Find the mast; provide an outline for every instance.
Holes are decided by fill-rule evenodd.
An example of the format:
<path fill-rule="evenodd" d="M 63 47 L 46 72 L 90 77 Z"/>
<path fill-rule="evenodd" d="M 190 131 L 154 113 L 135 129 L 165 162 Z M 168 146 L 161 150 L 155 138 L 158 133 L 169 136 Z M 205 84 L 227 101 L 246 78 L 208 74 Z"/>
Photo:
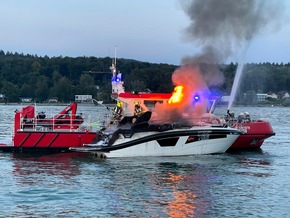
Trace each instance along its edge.
<path fill-rule="evenodd" d="M 115 56 L 113 60 L 112 58 L 112 64 L 110 68 L 110 69 L 112 72 L 112 81 L 116 76 L 116 45 L 115 48 Z"/>
<path fill-rule="evenodd" d="M 116 64 L 116 56 L 117 50 L 117 46 L 115 46 L 115 64 L 114 62 L 115 66 L 115 69 L 117 69 Z"/>
<path fill-rule="evenodd" d="M 117 72 L 116 63 L 117 46 L 115 46 L 115 56 L 113 60 L 112 61 L 112 66 L 110 68 L 112 72 L 112 93 L 111 95 L 112 99 L 117 99 L 119 94 L 124 92 L 124 90 L 122 78 L 122 75 L 119 70 L 119 72 Z"/>

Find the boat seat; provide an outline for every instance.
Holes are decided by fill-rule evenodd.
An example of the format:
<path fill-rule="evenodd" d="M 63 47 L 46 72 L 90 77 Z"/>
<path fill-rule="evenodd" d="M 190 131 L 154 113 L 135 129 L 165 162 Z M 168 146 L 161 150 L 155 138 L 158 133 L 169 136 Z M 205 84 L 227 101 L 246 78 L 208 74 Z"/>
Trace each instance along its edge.
<path fill-rule="evenodd" d="M 121 126 L 129 124 L 131 125 L 134 118 L 134 116 L 126 116 L 119 122 L 119 126 Z"/>
<path fill-rule="evenodd" d="M 119 134 L 122 134 L 125 138 L 129 138 L 132 137 L 133 134 L 137 132 L 147 130 L 149 126 L 148 122 L 151 117 L 151 112 L 147 111 L 149 112 L 146 112 L 136 119 L 136 121 L 131 125 L 127 125 L 129 121 L 131 124 L 134 117 L 126 117 L 122 119 L 118 128 L 112 135 L 109 141 L 109 145 L 112 145 L 119 136 Z"/>
<path fill-rule="evenodd" d="M 146 112 L 141 115 L 142 116 L 137 117 L 136 121 L 134 123 L 131 128 L 132 130 L 139 129 L 147 129 L 149 126 L 148 121 L 150 120 L 152 113 L 151 111 L 146 111 Z"/>

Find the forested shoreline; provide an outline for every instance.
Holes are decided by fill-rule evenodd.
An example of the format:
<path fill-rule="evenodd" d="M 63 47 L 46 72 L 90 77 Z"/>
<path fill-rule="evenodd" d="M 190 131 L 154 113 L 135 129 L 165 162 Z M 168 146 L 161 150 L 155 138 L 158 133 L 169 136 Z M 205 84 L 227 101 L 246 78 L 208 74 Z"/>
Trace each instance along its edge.
<path fill-rule="evenodd" d="M 36 102 L 45 102 L 51 98 L 57 98 L 59 102 L 69 102 L 73 101 L 75 95 L 91 95 L 96 99 L 110 103 L 111 87 L 111 73 L 109 68 L 113 62 L 111 57 L 98 58 L 96 57 L 50 57 L 46 56 L 42 57 L 35 55 L 29 55 L 0 51 L 0 93 L 6 97 L 0 101 L 7 103 L 19 102 L 21 98 L 31 98 Z M 252 104 L 256 104 L 255 93 L 276 93 L 281 100 L 285 92 L 290 92 L 290 63 L 249 63 L 245 65 L 236 100 L 237 103 Z M 157 64 L 128 59 L 117 58 L 117 69 L 121 71 L 125 84 L 125 90 L 139 91 L 150 90 L 153 92 L 172 92 L 174 87 L 171 80 L 171 76 L 175 69 L 180 66 L 165 64 Z M 237 66 L 237 63 L 219 65 L 220 70 L 224 73 L 225 81 L 221 87 L 216 87 L 222 95 L 229 95 L 231 90 Z"/>

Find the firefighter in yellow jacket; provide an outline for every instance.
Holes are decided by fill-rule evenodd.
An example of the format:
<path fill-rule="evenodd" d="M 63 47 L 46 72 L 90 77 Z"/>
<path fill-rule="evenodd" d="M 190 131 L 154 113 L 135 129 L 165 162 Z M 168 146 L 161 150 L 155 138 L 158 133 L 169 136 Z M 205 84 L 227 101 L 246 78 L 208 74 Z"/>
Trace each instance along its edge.
<path fill-rule="evenodd" d="M 134 104 L 135 106 L 134 111 L 134 115 L 135 117 L 139 117 L 143 112 L 143 110 L 138 101 L 135 101 Z"/>
<path fill-rule="evenodd" d="M 116 119 L 121 120 L 121 119 L 123 115 L 123 111 L 122 104 L 121 102 L 117 102 L 117 104 L 113 110 L 113 117 Z"/>

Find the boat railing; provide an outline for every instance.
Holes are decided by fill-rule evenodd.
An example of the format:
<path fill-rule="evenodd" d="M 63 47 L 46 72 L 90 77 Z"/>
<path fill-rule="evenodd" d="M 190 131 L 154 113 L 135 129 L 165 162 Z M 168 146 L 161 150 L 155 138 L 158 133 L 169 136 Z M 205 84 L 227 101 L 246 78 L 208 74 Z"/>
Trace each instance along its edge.
<path fill-rule="evenodd" d="M 83 130 L 84 131 L 89 130 L 93 127 L 90 126 L 91 121 L 89 121 L 90 123 L 87 123 L 87 126 L 83 126 L 84 120 L 81 115 L 74 115 L 76 116 L 70 115 L 64 115 L 63 117 L 59 118 L 38 118 L 40 117 L 33 118 L 21 118 L 20 121 L 20 129 L 18 130 L 47 131 L 72 131 L 70 132 Z"/>

